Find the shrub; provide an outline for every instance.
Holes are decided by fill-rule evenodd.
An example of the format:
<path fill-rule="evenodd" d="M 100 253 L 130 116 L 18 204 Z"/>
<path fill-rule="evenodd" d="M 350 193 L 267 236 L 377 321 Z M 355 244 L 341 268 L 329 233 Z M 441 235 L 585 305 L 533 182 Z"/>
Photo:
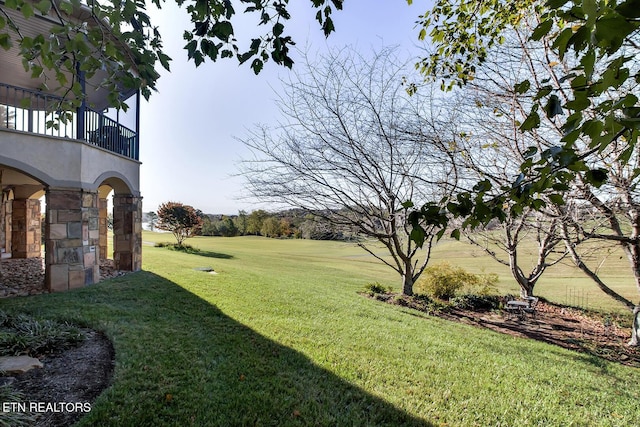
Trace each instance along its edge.
<path fill-rule="evenodd" d="M 466 294 L 464 295 L 456 296 L 450 300 L 451 305 L 457 308 L 461 309 L 479 311 L 486 311 L 496 309 L 500 307 L 500 297 L 496 295 L 488 295 Z"/>
<path fill-rule="evenodd" d="M 423 294 L 435 298 L 443 300 L 449 300 L 457 295 L 468 295 L 487 296 L 495 293 L 498 290 L 494 287 L 498 280 L 497 274 L 483 274 L 479 275 L 468 272 L 462 268 L 453 266 L 446 262 L 442 262 L 430 267 L 426 268 L 421 277 L 417 282 L 415 286 L 415 291 L 418 295 Z"/>
<path fill-rule="evenodd" d="M 10 316 L 3 313 L 0 317 L 3 321 L 0 325 L 0 355 L 20 355 L 24 354 L 34 356 L 61 351 L 76 345 L 84 340 L 85 336 L 79 328 L 71 325 L 50 320 L 38 320 L 25 315 Z"/>
<path fill-rule="evenodd" d="M 431 297 L 446 300 L 454 297 L 457 291 L 467 284 L 475 283 L 477 280 L 476 276 L 459 267 L 455 267 L 446 262 L 444 262 L 425 269 L 421 277 L 416 284 L 415 288 L 417 294 L 425 294 Z"/>
<path fill-rule="evenodd" d="M 391 287 L 386 287 L 378 282 L 371 282 L 373 283 L 369 283 L 364 286 L 364 291 L 370 295 L 371 296 L 373 296 L 377 294 L 385 294 L 393 292 Z"/>
<path fill-rule="evenodd" d="M 465 284 L 455 295 L 467 295 L 488 296 L 497 294 L 497 287 L 495 286 L 499 279 L 498 275 L 494 273 L 475 275 L 476 280 Z"/>

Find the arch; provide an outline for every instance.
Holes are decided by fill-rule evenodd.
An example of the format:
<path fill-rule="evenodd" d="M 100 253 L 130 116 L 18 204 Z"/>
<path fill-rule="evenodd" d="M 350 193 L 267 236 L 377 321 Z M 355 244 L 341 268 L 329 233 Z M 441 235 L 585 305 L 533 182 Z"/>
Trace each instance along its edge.
<path fill-rule="evenodd" d="M 14 159 L 5 157 L 0 154 L 0 167 L 5 167 L 19 173 L 24 175 L 46 186 L 52 185 L 55 181 L 51 176 L 27 164 Z"/>
<path fill-rule="evenodd" d="M 135 190 L 127 177 L 118 172 L 113 171 L 109 171 L 101 174 L 94 182 L 94 188 L 99 189 L 102 185 L 107 185 L 113 189 L 116 195 L 128 195 L 139 196 L 139 190 Z"/>

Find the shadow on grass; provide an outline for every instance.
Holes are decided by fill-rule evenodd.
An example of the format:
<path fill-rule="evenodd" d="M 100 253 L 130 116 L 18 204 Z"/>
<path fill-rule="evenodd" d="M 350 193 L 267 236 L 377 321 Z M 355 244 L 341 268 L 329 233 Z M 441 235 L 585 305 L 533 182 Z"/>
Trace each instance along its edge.
<path fill-rule="evenodd" d="M 222 259 L 232 259 L 235 257 L 232 255 L 227 254 L 208 251 L 203 251 L 202 250 L 195 252 L 191 253 L 191 254 L 204 257 Z"/>
<path fill-rule="evenodd" d="M 70 320 L 104 330 L 113 342 L 116 350 L 116 371 L 113 385 L 102 394 L 89 413 L 79 423 L 85 426 L 152 426 L 307 425 L 336 426 L 340 425 L 411 426 L 432 426 L 429 422 L 418 418 L 369 393 L 316 364 L 302 353 L 271 340 L 229 317 L 216 307 L 168 280 L 149 272 L 140 272 L 101 284 L 66 293 L 45 295 L 0 302 L 0 308 L 36 313 L 42 316 Z"/>
<path fill-rule="evenodd" d="M 162 244 L 156 244 L 155 248 L 156 247 L 163 247 L 171 251 L 180 252 L 188 254 L 211 258 L 224 259 L 232 259 L 235 257 L 233 255 L 209 251 L 205 251 L 188 245 L 180 246 L 173 244 L 160 243 Z"/>

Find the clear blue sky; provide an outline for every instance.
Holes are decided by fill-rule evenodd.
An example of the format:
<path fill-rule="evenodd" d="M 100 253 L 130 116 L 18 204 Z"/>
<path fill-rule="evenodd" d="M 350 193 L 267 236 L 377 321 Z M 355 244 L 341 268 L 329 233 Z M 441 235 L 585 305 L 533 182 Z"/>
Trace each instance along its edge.
<path fill-rule="evenodd" d="M 170 200 L 189 204 L 207 213 L 236 214 L 240 208 L 250 212 L 263 206 L 236 198 L 242 191 L 243 178 L 235 176 L 240 159 L 246 154 L 245 147 L 233 137 L 242 137 L 254 123 L 273 123 L 279 116 L 274 93 L 280 86 L 279 78 L 287 76 L 288 70 L 269 62 L 257 77 L 246 64 L 239 67 L 236 60 L 226 60 L 202 65 L 196 69 L 193 62 L 187 62 L 182 31 L 190 26 L 185 11 L 170 2 L 161 12 L 151 11 L 154 24 L 160 27 L 166 53 L 172 57 L 171 74 L 163 71 L 158 86 L 159 91 L 141 106 L 141 188 L 144 212 L 156 210 L 161 203 Z M 337 30 L 326 41 L 316 21 L 309 0 L 292 0 L 290 6 L 293 17 L 286 27 L 300 48 L 309 45 L 309 53 L 322 52 L 332 47 L 353 46 L 366 53 L 383 46 L 398 45 L 410 55 L 419 56 L 418 29 L 415 24 L 421 14 L 429 8 L 430 0 L 417 0 L 409 7 L 406 0 L 347 0 L 343 11 L 335 12 L 334 19 Z M 236 25 L 236 35 L 241 42 L 249 39 L 241 31 L 256 31 L 255 25 L 243 18 L 241 25 Z"/>

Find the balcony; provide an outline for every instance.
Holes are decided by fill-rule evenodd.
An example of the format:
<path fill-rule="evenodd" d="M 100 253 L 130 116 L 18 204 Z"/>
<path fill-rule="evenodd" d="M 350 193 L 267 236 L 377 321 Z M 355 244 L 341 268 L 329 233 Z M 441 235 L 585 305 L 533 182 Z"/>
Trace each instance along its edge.
<path fill-rule="evenodd" d="M 53 136 L 83 141 L 89 144 L 138 161 L 139 153 L 139 137 L 137 132 L 124 125 L 126 121 L 123 113 L 106 109 L 102 111 L 96 111 L 88 107 L 84 106 L 74 112 L 61 114 L 55 111 L 55 107 L 62 98 L 35 90 L 15 86 L 0 82 L 0 127 L 33 134 Z M 137 113 L 138 94 L 133 94 L 135 98 L 135 113 Z M 137 114 L 135 114 L 132 126 L 137 129 Z"/>

